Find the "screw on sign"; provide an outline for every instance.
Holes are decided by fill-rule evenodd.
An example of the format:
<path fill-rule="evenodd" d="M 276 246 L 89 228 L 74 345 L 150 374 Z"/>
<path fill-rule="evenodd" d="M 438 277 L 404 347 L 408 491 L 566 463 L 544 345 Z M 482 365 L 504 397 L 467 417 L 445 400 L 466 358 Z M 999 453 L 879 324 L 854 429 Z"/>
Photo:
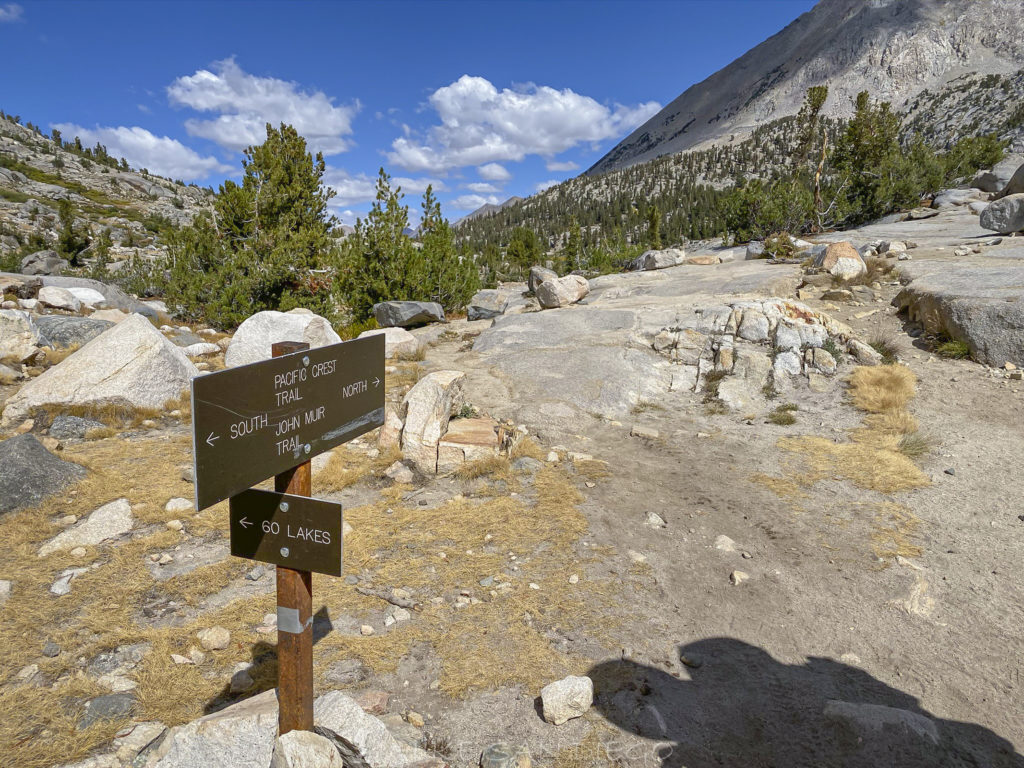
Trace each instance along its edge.
<path fill-rule="evenodd" d="M 313 729 L 312 614 L 312 571 L 340 576 L 342 565 L 342 513 L 340 505 L 311 498 L 311 457 L 384 424 L 384 337 L 380 335 L 311 350 L 305 342 L 275 342 L 272 359 L 195 378 L 192 387 L 196 506 L 200 510 L 230 497 L 231 554 L 277 564 L 278 664 L 279 732 Z M 274 475 L 274 493 L 249 487 Z"/>

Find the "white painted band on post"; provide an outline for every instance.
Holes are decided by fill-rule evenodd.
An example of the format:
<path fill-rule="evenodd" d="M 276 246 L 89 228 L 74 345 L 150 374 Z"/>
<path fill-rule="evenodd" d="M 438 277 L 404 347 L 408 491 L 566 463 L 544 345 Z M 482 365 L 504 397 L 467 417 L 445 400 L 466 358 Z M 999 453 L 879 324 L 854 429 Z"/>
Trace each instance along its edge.
<path fill-rule="evenodd" d="M 300 622 L 299 613 L 298 609 L 277 606 L 277 628 L 279 632 L 286 632 L 292 634 L 301 634 L 312 624 L 313 620 L 312 615 L 304 624 Z"/>

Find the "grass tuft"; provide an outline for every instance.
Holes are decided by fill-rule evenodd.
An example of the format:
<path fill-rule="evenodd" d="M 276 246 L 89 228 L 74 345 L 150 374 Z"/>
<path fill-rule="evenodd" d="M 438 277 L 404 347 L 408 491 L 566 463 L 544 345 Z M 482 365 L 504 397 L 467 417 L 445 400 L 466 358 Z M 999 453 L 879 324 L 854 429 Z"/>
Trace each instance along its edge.
<path fill-rule="evenodd" d="M 773 424 L 781 426 L 789 426 L 795 424 L 797 420 L 794 412 L 798 410 L 798 405 L 789 403 L 778 406 L 768 415 L 768 421 Z"/>
<path fill-rule="evenodd" d="M 883 364 L 888 365 L 895 364 L 898 359 L 898 349 L 893 338 L 887 335 L 877 335 L 869 340 L 869 346 L 877 352 L 882 358 Z"/>
<path fill-rule="evenodd" d="M 947 339 L 945 340 L 937 340 L 934 350 L 938 356 L 948 359 L 969 359 L 971 356 L 971 351 L 969 345 L 964 341 L 953 339 Z"/>
<path fill-rule="evenodd" d="M 916 392 L 916 377 L 908 367 L 901 365 L 883 365 L 881 366 L 859 366 L 853 372 L 850 378 L 850 391 L 855 406 L 870 413 L 880 414 L 904 409 Z"/>

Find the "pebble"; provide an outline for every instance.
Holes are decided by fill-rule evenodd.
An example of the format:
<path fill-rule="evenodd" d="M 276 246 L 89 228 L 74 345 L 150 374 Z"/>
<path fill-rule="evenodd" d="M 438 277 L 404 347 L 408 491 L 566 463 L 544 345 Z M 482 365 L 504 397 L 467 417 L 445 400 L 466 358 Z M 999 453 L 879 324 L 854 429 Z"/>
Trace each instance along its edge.
<path fill-rule="evenodd" d="M 592 489 L 592 488 L 596 487 L 596 483 L 590 481 L 586 481 L 585 486 Z"/>
<path fill-rule="evenodd" d="M 570 575 L 568 580 L 570 584 L 577 584 L 579 580 L 579 578 L 578 574 L 573 573 L 575 574 Z"/>
<path fill-rule="evenodd" d="M 215 650 L 222 650 L 228 647 L 230 640 L 230 632 L 224 628 L 219 626 L 215 626 L 201 630 L 197 633 L 197 637 L 203 649 L 210 651 Z"/>
<path fill-rule="evenodd" d="M 948 468 L 944 470 L 944 473 L 951 476 L 955 476 L 956 472 L 954 468 Z"/>
<path fill-rule="evenodd" d="M 630 432 L 631 436 L 647 439 L 657 439 L 659 436 L 659 431 L 655 429 L 637 425 L 633 425 Z"/>
<path fill-rule="evenodd" d="M 67 515 L 62 517 L 57 523 L 63 527 L 67 527 L 74 524 L 78 521 L 78 517 L 74 515 Z"/>
<path fill-rule="evenodd" d="M 736 544 L 731 538 L 725 535 L 719 535 L 715 540 L 714 547 L 721 551 L 732 552 L 736 552 Z"/>
<path fill-rule="evenodd" d="M 734 585 L 738 585 L 746 581 L 751 577 L 746 572 L 735 570 L 730 575 L 730 582 Z"/>
<path fill-rule="evenodd" d="M 641 553 L 634 550 L 628 550 L 627 554 L 632 562 L 638 564 L 647 562 L 647 556 Z"/>
<path fill-rule="evenodd" d="M 479 580 L 479 585 L 483 587 L 489 587 L 493 585 L 494 581 L 494 576 L 488 576 Z"/>
<path fill-rule="evenodd" d="M 540 590 L 540 586 L 538 584 L 534 583 L 529 583 L 529 588 L 535 590 Z"/>
<path fill-rule="evenodd" d="M 257 581 L 263 576 L 265 572 L 265 568 L 261 565 L 257 565 L 250 570 L 245 574 L 245 579 L 252 581 Z"/>
<path fill-rule="evenodd" d="M 373 627 L 365 624 L 360 627 L 360 634 L 364 636 L 368 636 L 373 635 L 375 631 Z"/>
<path fill-rule="evenodd" d="M 171 499 L 165 504 L 164 511 L 171 513 L 175 513 L 188 511 L 193 508 L 192 502 L 184 498 L 177 497 Z"/>
<path fill-rule="evenodd" d="M 42 648 L 42 655 L 46 657 L 51 658 L 58 656 L 60 653 L 60 647 L 52 641 L 47 641 Z"/>
<path fill-rule="evenodd" d="M 547 455 L 546 460 L 550 463 L 556 463 L 559 461 L 559 457 L 557 453 L 551 450 Z"/>
<path fill-rule="evenodd" d="M 411 613 L 407 608 L 397 607 L 392 610 L 391 617 L 397 622 L 411 620 Z"/>
<path fill-rule="evenodd" d="M 183 524 L 181 520 L 173 519 L 166 522 L 166 526 L 169 530 L 176 531 L 181 531 L 183 528 Z"/>
<path fill-rule="evenodd" d="M 415 727 L 419 728 L 423 728 L 425 724 L 424 719 L 422 715 L 412 710 L 408 710 L 405 720 Z"/>
<path fill-rule="evenodd" d="M 359 579 L 357 576 L 350 574 L 344 578 L 345 583 L 351 585 L 355 585 L 359 583 Z"/>
<path fill-rule="evenodd" d="M 164 565 L 168 564 L 172 562 L 174 558 L 168 553 L 163 553 L 160 557 L 158 561 L 157 561 L 159 565 Z"/>
<path fill-rule="evenodd" d="M 70 556 L 77 558 L 81 558 L 86 556 L 87 552 L 86 548 L 81 546 L 73 548 L 70 552 Z"/>
<path fill-rule="evenodd" d="M 194 663 L 192 660 L 184 656 L 177 654 L 171 654 L 171 658 L 172 662 L 178 665 L 190 665 Z"/>
<path fill-rule="evenodd" d="M 645 524 L 650 527 L 655 528 L 667 528 L 667 522 L 658 514 L 652 511 L 649 511 L 646 516 Z"/>

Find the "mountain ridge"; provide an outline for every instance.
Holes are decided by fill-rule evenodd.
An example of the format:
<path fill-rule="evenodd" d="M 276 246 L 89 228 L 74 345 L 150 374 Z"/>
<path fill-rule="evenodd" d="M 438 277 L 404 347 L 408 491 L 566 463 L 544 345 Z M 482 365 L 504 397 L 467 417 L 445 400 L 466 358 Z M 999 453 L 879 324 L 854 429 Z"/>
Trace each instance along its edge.
<path fill-rule="evenodd" d="M 854 95 L 862 89 L 901 108 L 926 89 L 940 89 L 949 81 L 968 72 L 1008 75 L 1024 66 L 1024 13 L 1016 0 L 821 0 L 815 7 L 708 78 L 692 86 L 618 144 L 584 173 L 593 175 L 621 169 L 668 154 L 731 140 L 746 134 L 760 123 L 797 113 L 807 87 L 826 83 L 831 91 L 822 114 L 833 117 L 850 116 Z"/>

